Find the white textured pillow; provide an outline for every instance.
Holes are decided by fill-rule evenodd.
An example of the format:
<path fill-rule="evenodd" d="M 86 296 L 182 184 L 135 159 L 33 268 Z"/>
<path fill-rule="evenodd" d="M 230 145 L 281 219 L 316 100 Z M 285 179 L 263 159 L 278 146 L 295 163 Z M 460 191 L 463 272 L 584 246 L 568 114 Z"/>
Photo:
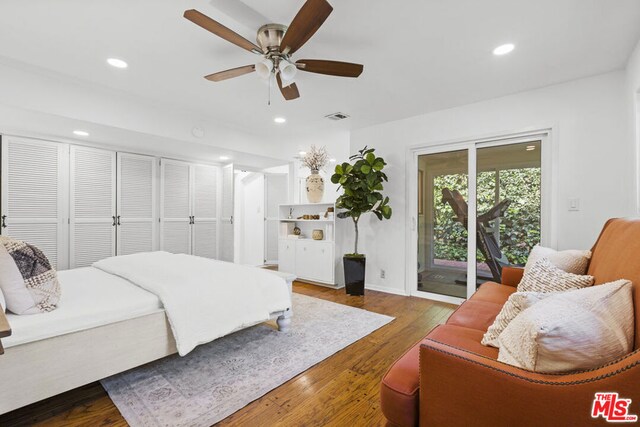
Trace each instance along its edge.
<path fill-rule="evenodd" d="M 556 373 L 595 368 L 631 352 L 634 339 L 634 313 L 631 282 L 627 280 L 619 280 L 614 282 L 583 289 L 553 295 L 528 307 L 510 323 L 499 337 L 500 349 L 498 360 L 519 367 L 537 372 Z"/>
<path fill-rule="evenodd" d="M 494 322 L 488 329 L 484 335 L 481 343 L 486 346 L 490 346 L 499 348 L 499 336 L 513 319 L 524 309 L 549 296 L 555 293 L 529 292 L 516 292 L 511 295 L 505 303 L 500 312 L 497 316 Z"/>
<path fill-rule="evenodd" d="M 34 314 L 54 310 L 57 306 L 61 292 L 56 272 L 51 266 L 45 255 L 37 248 L 22 241 L 0 236 L 0 287 L 6 301 L 8 310 L 16 314 Z"/>
<path fill-rule="evenodd" d="M 546 258 L 542 258 L 535 263 L 528 271 L 525 270 L 523 277 L 517 288 L 517 292 L 559 292 L 587 287 L 593 285 L 594 281 L 594 277 L 589 275 L 579 275 L 566 272 L 552 264 L 550 260 Z"/>
<path fill-rule="evenodd" d="M 531 251 L 524 268 L 525 273 L 539 260 L 545 258 L 549 259 L 552 264 L 564 271 L 575 274 L 582 275 L 586 273 L 591 256 L 591 252 L 587 250 L 571 250 L 557 251 L 554 249 L 536 245 Z"/>

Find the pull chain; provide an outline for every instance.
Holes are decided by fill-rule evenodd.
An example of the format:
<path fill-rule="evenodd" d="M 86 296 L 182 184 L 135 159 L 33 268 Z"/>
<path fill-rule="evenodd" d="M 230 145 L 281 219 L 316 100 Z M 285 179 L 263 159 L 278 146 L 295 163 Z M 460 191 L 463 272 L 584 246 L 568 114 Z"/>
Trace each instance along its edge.
<path fill-rule="evenodd" d="M 272 105 L 271 104 L 271 90 L 272 78 L 271 74 L 269 78 L 268 91 L 268 106 Z"/>

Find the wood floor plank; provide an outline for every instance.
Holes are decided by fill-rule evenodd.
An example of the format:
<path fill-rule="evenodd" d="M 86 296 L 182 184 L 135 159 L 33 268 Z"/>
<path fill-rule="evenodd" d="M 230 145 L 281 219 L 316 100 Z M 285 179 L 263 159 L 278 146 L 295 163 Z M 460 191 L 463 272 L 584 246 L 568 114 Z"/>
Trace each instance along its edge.
<path fill-rule="evenodd" d="M 302 373 L 219 423 L 220 426 L 380 426 L 387 425 L 379 405 L 379 386 L 380 380 L 390 365 L 411 346 L 438 324 L 444 322 L 456 306 L 413 297 L 406 297 L 370 291 L 363 297 L 347 296 L 344 291 L 303 283 L 297 281 L 294 285 L 294 292 L 395 317 L 395 320 Z M 126 422 L 99 383 L 93 383 L 85 386 L 0 416 L 0 426 L 127 426 Z"/>

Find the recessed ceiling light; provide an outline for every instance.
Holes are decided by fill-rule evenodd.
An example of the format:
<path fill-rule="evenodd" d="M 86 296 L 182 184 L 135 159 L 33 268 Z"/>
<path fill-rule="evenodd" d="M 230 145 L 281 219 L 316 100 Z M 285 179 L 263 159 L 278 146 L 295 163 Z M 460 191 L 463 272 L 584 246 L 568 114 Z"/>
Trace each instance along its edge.
<path fill-rule="evenodd" d="M 88 132 L 81 130 L 74 130 L 73 133 L 74 135 L 84 137 L 88 137 L 90 134 Z"/>
<path fill-rule="evenodd" d="M 278 124 L 282 124 L 286 123 L 286 118 L 282 117 L 275 117 L 274 120 L 274 122 Z"/>
<path fill-rule="evenodd" d="M 301 156 L 305 156 L 307 153 L 304 151 L 300 151 L 299 154 Z"/>
<path fill-rule="evenodd" d="M 504 44 L 497 47 L 493 50 L 493 54 L 499 56 L 507 54 L 513 51 L 516 45 L 509 43 L 508 44 Z"/>
<path fill-rule="evenodd" d="M 335 163 L 336 161 L 336 159 L 334 158 L 332 158 L 330 159 L 329 160 L 330 163 Z"/>
<path fill-rule="evenodd" d="M 526 147 L 526 151 L 532 151 L 536 149 L 536 146 L 534 145 L 530 145 Z"/>
<path fill-rule="evenodd" d="M 230 157 L 226 156 L 221 156 L 218 158 L 222 161 L 225 161 L 230 159 Z"/>
<path fill-rule="evenodd" d="M 116 68 L 124 69 L 128 67 L 128 64 L 124 60 L 116 58 L 108 58 L 107 61 L 108 64 Z"/>

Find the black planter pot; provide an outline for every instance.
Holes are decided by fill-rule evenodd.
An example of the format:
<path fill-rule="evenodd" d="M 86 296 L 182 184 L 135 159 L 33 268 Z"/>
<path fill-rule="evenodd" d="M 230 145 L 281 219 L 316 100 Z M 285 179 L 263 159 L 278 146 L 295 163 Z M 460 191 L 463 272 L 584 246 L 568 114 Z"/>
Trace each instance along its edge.
<path fill-rule="evenodd" d="M 360 257 L 350 257 L 344 256 L 343 259 L 345 282 L 346 293 L 350 295 L 364 295 L 365 283 L 365 275 L 366 259 L 364 256 Z"/>

